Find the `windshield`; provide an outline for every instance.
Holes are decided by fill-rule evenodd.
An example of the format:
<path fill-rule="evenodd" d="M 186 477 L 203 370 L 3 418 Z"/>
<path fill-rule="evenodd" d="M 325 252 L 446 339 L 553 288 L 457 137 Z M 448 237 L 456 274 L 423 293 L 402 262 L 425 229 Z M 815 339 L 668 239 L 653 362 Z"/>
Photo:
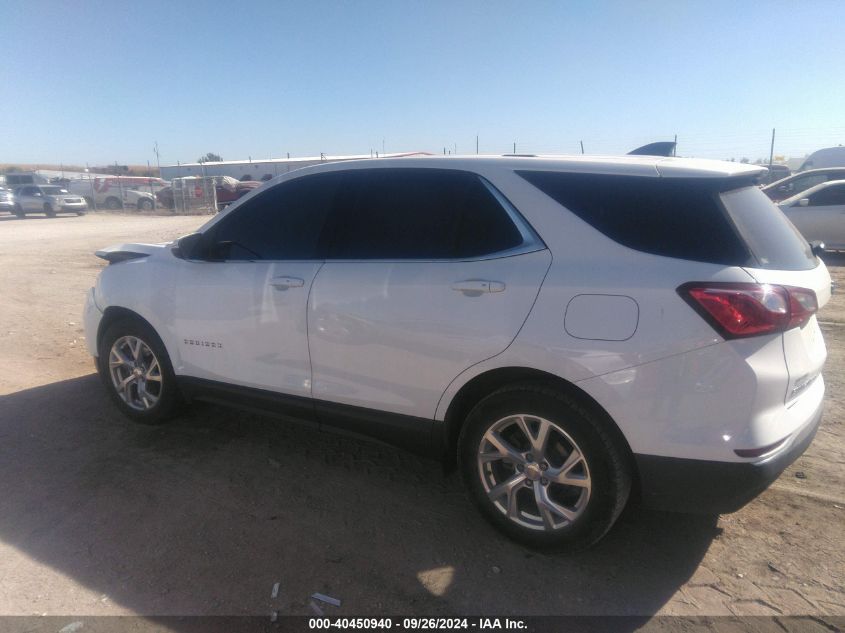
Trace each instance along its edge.
<path fill-rule="evenodd" d="M 67 190 L 57 186 L 46 186 L 40 188 L 41 192 L 46 195 L 57 195 L 66 194 L 70 193 Z"/>
<path fill-rule="evenodd" d="M 737 230 L 756 259 L 758 268 L 786 270 L 809 270 L 815 268 L 817 263 L 809 244 L 779 208 L 757 187 L 745 187 L 720 194 L 722 201 Z"/>

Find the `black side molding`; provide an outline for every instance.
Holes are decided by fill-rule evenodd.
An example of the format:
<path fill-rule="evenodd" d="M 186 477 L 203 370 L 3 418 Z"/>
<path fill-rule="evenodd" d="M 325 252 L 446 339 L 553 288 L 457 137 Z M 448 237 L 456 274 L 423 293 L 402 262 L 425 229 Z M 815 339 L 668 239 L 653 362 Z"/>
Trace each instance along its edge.
<path fill-rule="evenodd" d="M 442 436 L 435 431 L 442 428 L 442 424 L 437 425 L 434 420 L 297 396 L 192 377 L 179 376 L 178 380 L 181 390 L 188 400 L 199 400 L 276 416 L 297 422 L 316 423 L 323 429 L 359 437 L 366 437 L 408 450 L 426 457 L 442 458 L 444 453 Z"/>

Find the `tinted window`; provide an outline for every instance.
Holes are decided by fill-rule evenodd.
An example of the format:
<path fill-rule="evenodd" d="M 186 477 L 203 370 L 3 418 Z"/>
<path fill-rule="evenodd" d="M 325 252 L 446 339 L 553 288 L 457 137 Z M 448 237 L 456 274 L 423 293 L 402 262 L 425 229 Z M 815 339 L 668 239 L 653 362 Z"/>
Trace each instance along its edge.
<path fill-rule="evenodd" d="M 478 176 L 464 172 L 432 169 L 371 169 L 347 171 L 347 183 L 338 201 L 330 232 L 328 257 L 339 259 L 446 259 L 475 257 L 499 252 L 519 246 L 523 237 L 506 212 Z"/>
<path fill-rule="evenodd" d="M 831 185 L 811 195 L 809 201 L 809 206 L 832 206 L 845 205 L 845 185 Z"/>
<path fill-rule="evenodd" d="M 745 187 L 722 193 L 721 198 L 733 222 L 757 261 L 756 267 L 784 270 L 808 270 L 816 267 L 816 261 L 806 240 L 779 209 L 757 187 Z"/>
<path fill-rule="evenodd" d="M 214 244 L 211 257 L 230 260 L 280 260 L 319 259 L 318 246 L 321 232 L 336 191 L 339 177 L 334 174 L 320 174 L 305 177 L 277 185 L 258 195 L 237 209 L 211 229 L 210 241 Z"/>
<path fill-rule="evenodd" d="M 520 171 L 520 175 L 596 229 L 620 244 L 637 250 L 664 256 L 727 265 L 744 265 L 750 262 L 749 252 L 719 205 L 717 184 L 698 179 L 685 179 Z"/>

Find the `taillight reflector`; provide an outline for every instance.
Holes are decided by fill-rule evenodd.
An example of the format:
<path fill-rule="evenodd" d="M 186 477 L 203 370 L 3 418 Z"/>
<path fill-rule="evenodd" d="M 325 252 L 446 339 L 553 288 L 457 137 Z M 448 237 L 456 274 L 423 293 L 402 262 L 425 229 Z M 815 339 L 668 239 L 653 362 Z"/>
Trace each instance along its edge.
<path fill-rule="evenodd" d="M 692 282 L 678 287 L 678 294 L 726 339 L 749 337 L 785 331 L 803 325 L 818 309 L 817 299 L 814 291 L 803 288 L 765 284 L 733 282 Z"/>

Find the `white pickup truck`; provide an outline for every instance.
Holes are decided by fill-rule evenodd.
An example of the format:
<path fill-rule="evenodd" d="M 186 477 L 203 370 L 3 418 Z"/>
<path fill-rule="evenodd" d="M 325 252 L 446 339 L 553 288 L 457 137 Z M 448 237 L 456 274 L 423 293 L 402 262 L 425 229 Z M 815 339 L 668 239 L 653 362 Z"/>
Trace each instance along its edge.
<path fill-rule="evenodd" d="M 68 184 L 68 190 L 72 193 L 83 196 L 88 203 L 89 207 L 105 208 L 111 210 L 115 210 L 123 208 L 135 208 L 139 210 L 146 210 L 153 209 L 155 205 L 155 199 L 154 192 L 167 184 L 158 178 L 120 177 L 114 177 L 97 177 L 90 179 L 71 180 Z"/>

